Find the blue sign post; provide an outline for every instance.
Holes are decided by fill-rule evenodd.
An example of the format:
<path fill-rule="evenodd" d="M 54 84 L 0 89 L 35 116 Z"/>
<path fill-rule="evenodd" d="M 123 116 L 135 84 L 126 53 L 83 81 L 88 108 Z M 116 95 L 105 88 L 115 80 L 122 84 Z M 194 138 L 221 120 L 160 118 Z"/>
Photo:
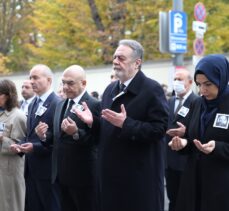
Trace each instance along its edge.
<path fill-rule="evenodd" d="M 177 11 L 170 11 L 169 14 L 169 51 L 172 53 L 186 53 L 187 51 L 187 16 L 185 12 Z"/>

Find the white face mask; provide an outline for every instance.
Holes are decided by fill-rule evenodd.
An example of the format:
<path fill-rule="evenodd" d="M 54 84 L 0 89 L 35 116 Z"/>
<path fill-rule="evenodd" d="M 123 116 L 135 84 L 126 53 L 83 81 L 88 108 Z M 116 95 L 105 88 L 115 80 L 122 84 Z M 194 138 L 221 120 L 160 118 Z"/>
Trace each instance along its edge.
<path fill-rule="evenodd" d="M 185 91 L 184 81 L 180 81 L 177 80 L 173 81 L 173 88 L 176 94 L 179 94 L 177 95 L 184 93 Z"/>

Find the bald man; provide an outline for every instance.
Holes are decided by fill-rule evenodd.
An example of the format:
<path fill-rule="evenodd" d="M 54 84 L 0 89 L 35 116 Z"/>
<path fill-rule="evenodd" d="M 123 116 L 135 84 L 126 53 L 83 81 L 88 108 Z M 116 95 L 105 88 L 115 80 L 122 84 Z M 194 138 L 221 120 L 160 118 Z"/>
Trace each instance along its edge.
<path fill-rule="evenodd" d="M 37 96 L 35 98 L 28 108 L 27 129 L 27 134 L 26 139 L 22 141 L 20 145 L 15 145 L 11 146 L 14 151 L 20 152 L 25 154 L 25 171 L 26 193 L 26 204 L 25 211 L 59 211 L 59 200 L 55 184 L 51 184 L 51 169 L 52 147 L 48 148 L 42 145 L 40 139 L 37 135 L 35 129 L 39 122 L 43 122 L 48 125 L 49 129 L 45 138 L 48 141 L 53 141 L 53 132 L 52 134 L 53 120 L 54 112 L 57 104 L 60 102 L 60 98 L 53 92 L 51 88 L 53 79 L 53 74 L 50 68 L 43 64 L 39 64 L 32 67 L 30 71 L 30 79 L 32 86 L 33 90 Z"/>
<path fill-rule="evenodd" d="M 97 156 L 96 141 L 96 137 L 91 135 L 90 128 L 75 115 L 72 112 L 72 108 L 82 109 L 81 104 L 82 102 L 86 102 L 94 115 L 98 116 L 100 108 L 99 103 L 96 99 L 90 96 L 86 90 L 86 77 L 84 69 L 77 65 L 72 65 L 63 72 L 62 78 L 63 90 L 67 98 L 64 100 L 57 106 L 54 119 L 54 131 L 55 137 L 54 141 L 52 179 L 53 182 L 57 180 L 60 186 L 61 192 L 61 199 L 62 211 L 68 211 L 72 210 L 83 211 L 97 211 L 96 180 L 96 162 Z M 44 123 L 37 127 L 37 131 L 41 139 L 45 138 L 47 127 Z M 45 143 L 51 145 L 53 143 Z"/>
<path fill-rule="evenodd" d="M 176 95 L 172 97 L 168 100 L 169 106 L 169 112 L 168 129 L 166 139 L 168 144 L 174 135 L 172 131 L 173 128 L 176 128 L 182 124 L 179 123 L 184 123 L 185 117 L 187 116 L 191 102 L 198 97 L 192 92 L 192 86 L 193 80 L 191 75 L 189 71 L 185 69 L 180 69 L 175 72 L 173 83 L 173 88 Z M 176 200 L 179 188 L 180 180 L 183 171 L 186 163 L 186 156 L 178 154 L 176 151 L 172 151 L 170 147 L 167 146 L 167 157 L 165 177 L 166 177 L 166 183 L 167 193 L 169 200 L 169 211 L 175 211 Z"/>

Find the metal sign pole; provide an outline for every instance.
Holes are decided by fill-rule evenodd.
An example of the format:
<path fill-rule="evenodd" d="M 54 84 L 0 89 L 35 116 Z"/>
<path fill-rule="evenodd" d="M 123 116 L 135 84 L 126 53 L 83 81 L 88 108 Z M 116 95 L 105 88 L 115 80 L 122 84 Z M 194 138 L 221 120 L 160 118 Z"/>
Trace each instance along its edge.
<path fill-rule="evenodd" d="M 175 67 L 177 66 L 181 66 L 185 65 L 183 63 L 184 58 L 183 60 L 183 54 L 176 53 L 174 54 L 173 55 L 173 64 Z M 183 0 L 173 0 L 173 10 L 178 11 L 183 11 Z"/>

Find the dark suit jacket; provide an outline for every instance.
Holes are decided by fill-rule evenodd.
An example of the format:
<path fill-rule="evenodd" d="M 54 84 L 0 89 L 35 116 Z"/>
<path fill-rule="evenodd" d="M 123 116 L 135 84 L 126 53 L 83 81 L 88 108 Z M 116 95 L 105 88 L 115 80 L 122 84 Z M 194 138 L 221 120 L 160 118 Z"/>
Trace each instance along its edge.
<path fill-rule="evenodd" d="M 218 113 L 229 115 L 229 96 L 225 95 L 218 108 L 217 113 L 212 117 L 207 127 L 203 138 L 200 137 L 200 126 L 201 104 L 201 98 L 197 99 L 192 106 L 188 118 L 187 131 L 186 136 L 188 140 L 188 145 L 184 148 L 183 153 L 187 153 L 188 155 L 187 165 L 183 174 L 183 179 L 181 183 L 181 187 L 177 205 L 177 211 L 191 211 L 195 210 L 196 199 L 200 200 L 201 206 L 201 211 L 212 211 L 219 210 L 225 211 L 229 210 L 229 199 L 228 201 L 229 190 L 229 128 L 219 128 L 214 126 L 214 122 L 216 118 L 216 114 Z M 207 155 L 201 152 L 194 146 L 193 141 L 195 139 L 199 139 L 202 143 L 206 143 L 211 140 L 215 140 L 216 145 L 214 151 Z"/>
<path fill-rule="evenodd" d="M 188 156 L 184 155 L 178 153 L 170 148 L 167 143 L 167 154 L 166 158 L 167 163 L 166 167 L 168 167 L 175 170 L 183 171 L 186 163 L 187 157 Z M 182 116 L 178 114 L 175 117 L 174 113 L 175 99 L 175 95 L 168 100 L 169 108 L 169 112 L 168 129 L 175 128 L 177 128 L 177 124 L 176 123 L 177 121 L 183 123 L 185 123 L 185 117 Z M 183 104 L 184 107 L 189 108 L 190 108 L 190 104 L 198 97 L 192 92 L 188 97 Z M 173 138 L 167 135 L 166 136 L 166 142 L 169 143 L 169 141 Z"/>
<path fill-rule="evenodd" d="M 102 109 L 108 108 L 120 113 L 120 105 L 124 104 L 127 113 L 127 117 L 123 125 L 122 129 L 114 126 L 103 119 L 99 120 L 95 118 L 93 128 L 97 131 L 99 124 L 101 128 L 99 150 L 99 162 L 100 180 L 102 207 L 102 211 L 108 211 L 126 210 L 137 211 L 141 210 L 148 211 L 162 211 L 164 206 L 163 198 L 164 198 L 163 176 L 164 166 L 164 143 L 163 139 L 167 127 L 168 113 L 168 105 L 161 86 L 155 81 L 148 78 L 140 71 L 139 71 L 126 89 L 124 94 L 113 101 L 112 99 L 117 95 L 119 85 L 117 81 L 109 85 L 104 92 L 102 102 Z"/>
<path fill-rule="evenodd" d="M 51 148 L 48 148 L 42 145 L 40 140 L 38 136 L 37 136 L 35 132 L 35 128 L 38 124 L 41 121 L 47 123 L 49 126 L 47 140 L 50 141 L 53 139 L 52 126 L 53 128 L 53 118 L 56 106 L 60 99 L 53 91 L 42 105 L 47 108 L 47 109 L 42 116 L 37 116 L 33 125 L 31 125 L 31 118 L 34 118 L 34 113 L 30 113 L 33 106 L 35 100 L 31 103 L 28 110 L 27 125 L 27 134 L 25 142 L 29 142 L 33 143 L 33 152 L 31 153 L 27 153 L 25 156 L 25 178 L 26 178 L 28 174 L 27 175 L 28 171 L 32 177 L 38 179 L 51 179 L 51 155 L 52 151 Z"/>
<path fill-rule="evenodd" d="M 84 123 L 74 114 L 71 113 L 70 116 L 76 123 L 79 129 L 79 140 L 74 140 L 72 136 L 65 134 L 61 129 L 61 124 L 68 100 L 64 100 L 58 105 L 55 113 L 54 122 L 54 131 L 55 137 L 54 142 L 53 157 L 52 180 L 54 182 L 58 175 L 58 179 L 61 184 L 70 186 L 74 186 L 95 185 L 96 175 L 96 171 L 97 149 L 96 145 L 97 143 L 97 137 L 91 135 L 91 129 Z M 100 103 L 96 99 L 92 97 L 86 92 L 82 97 L 78 103 L 86 102 L 93 114 L 98 116 L 100 109 Z"/>

